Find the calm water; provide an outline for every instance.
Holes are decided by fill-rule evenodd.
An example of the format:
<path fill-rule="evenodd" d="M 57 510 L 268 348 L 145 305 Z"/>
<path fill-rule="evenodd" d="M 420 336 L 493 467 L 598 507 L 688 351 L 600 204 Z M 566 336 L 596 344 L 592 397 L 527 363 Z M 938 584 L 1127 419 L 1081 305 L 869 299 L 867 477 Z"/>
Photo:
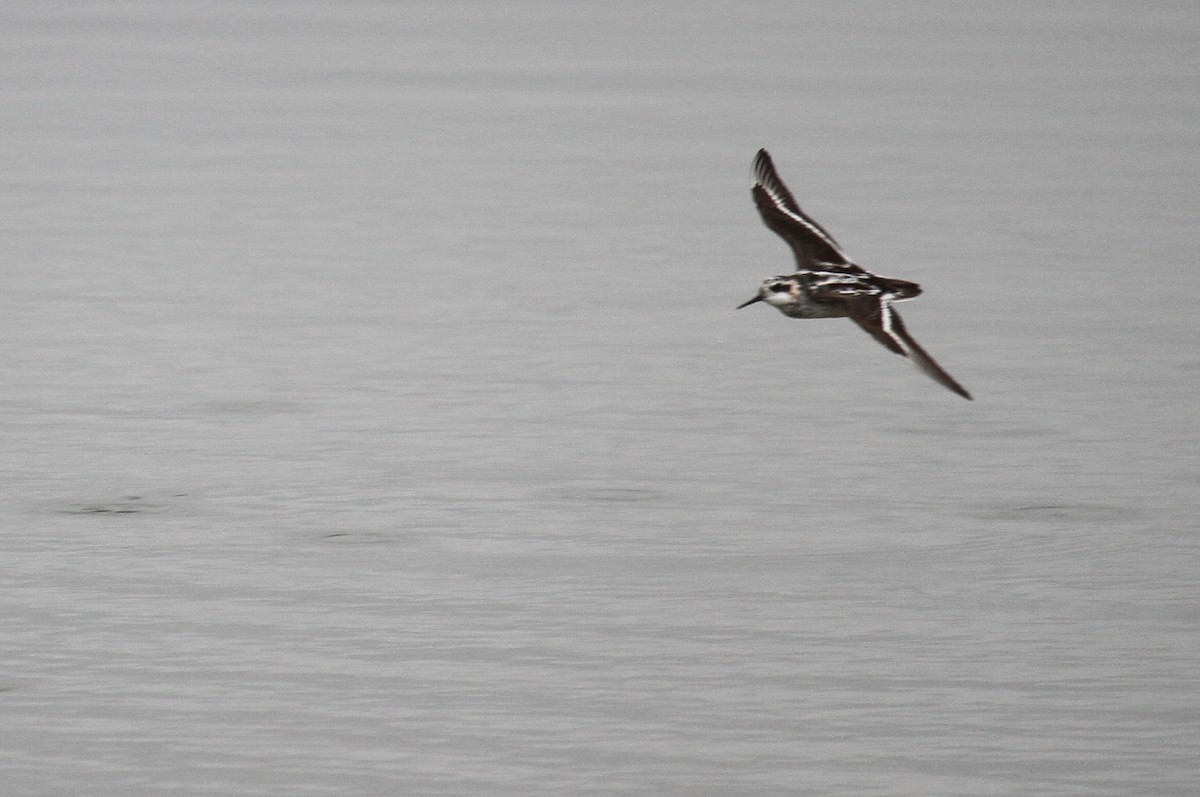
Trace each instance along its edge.
<path fill-rule="evenodd" d="M 9 2 L 1 13 L 4 283 L 0 304 L 0 640 L 0 781 L 4 795 L 559 795 L 1188 795 L 1200 774 L 1199 610 L 1198 258 L 1200 14 L 1191 3 L 626 4 L 490 3 L 65 3 Z M 961 402 L 843 321 L 790 321 L 760 306 L 734 313 L 763 277 L 789 270 L 790 254 L 759 222 L 748 197 L 749 159 L 767 145 L 799 199 L 867 267 L 923 283 L 927 294 L 904 308 L 911 331 L 979 400 Z"/>

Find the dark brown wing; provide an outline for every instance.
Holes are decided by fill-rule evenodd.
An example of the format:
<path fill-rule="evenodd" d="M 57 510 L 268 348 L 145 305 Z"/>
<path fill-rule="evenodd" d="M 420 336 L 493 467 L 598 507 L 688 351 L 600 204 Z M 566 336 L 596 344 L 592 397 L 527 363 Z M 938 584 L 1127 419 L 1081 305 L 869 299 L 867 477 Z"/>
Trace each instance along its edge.
<path fill-rule="evenodd" d="M 862 296 L 846 302 L 849 317 L 886 348 L 909 359 L 917 369 L 948 389 L 971 401 L 973 397 L 931 357 L 908 333 L 901 317 L 887 300 L 881 297 Z"/>
<path fill-rule="evenodd" d="M 752 192 L 755 203 L 766 226 L 784 239 L 795 253 L 798 269 L 807 269 L 818 263 L 850 266 L 858 269 L 841 250 L 834 238 L 821 226 L 802 211 L 787 187 L 779 177 L 768 152 L 761 148 L 753 161 L 752 172 L 753 183 Z"/>

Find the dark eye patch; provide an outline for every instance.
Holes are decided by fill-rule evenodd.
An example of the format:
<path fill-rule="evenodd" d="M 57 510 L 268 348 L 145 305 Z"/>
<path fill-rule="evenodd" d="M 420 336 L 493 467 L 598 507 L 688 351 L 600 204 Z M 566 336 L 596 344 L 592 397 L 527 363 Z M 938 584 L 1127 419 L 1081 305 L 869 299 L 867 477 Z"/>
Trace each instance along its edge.
<path fill-rule="evenodd" d="M 771 291 L 776 293 L 789 291 L 789 286 L 785 283 L 774 283 L 768 286 Z"/>

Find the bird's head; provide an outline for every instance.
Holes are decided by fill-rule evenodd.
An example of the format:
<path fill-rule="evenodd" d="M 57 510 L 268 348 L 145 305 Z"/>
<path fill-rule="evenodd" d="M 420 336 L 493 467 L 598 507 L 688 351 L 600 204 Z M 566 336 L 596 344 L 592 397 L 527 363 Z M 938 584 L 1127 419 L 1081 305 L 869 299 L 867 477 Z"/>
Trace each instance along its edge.
<path fill-rule="evenodd" d="M 793 303 L 799 291 L 799 286 L 795 278 L 783 276 L 776 276 L 763 281 L 756 296 L 740 305 L 737 310 L 758 302 L 764 301 L 773 306 L 778 307 L 788 304 Z"/>

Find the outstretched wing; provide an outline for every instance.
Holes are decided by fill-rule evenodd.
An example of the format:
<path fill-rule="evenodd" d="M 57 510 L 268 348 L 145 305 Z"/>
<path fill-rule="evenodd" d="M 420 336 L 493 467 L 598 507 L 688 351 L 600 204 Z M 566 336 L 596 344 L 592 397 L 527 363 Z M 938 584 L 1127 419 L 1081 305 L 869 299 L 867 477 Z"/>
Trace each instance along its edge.
<path fill-rule="evenodd" d="M 752 171 L 753 183 L 752 191 L 755 203 L 766 226 L 784 239 L 795 253 L 798 269 L 808 269 L 816 263 L 849 266 L 859 270 L 842 251 L 832 236 L 815 221 L 803 212 L 784 183 L 779 177 L 768 152 L 761 148 L 753 161 Z"/>
<path fill-rule="evenodd" d="M 917 369 L 948 389 L 970 401 L 973 397 L 931 357 L 909 334 L 902 319 L 887 299 L 881 296 L 862 296 L 846 302 L 849 317 L 880 343 L 890 350 L 909 359 Z"/>

